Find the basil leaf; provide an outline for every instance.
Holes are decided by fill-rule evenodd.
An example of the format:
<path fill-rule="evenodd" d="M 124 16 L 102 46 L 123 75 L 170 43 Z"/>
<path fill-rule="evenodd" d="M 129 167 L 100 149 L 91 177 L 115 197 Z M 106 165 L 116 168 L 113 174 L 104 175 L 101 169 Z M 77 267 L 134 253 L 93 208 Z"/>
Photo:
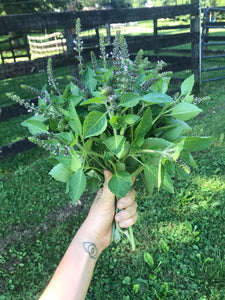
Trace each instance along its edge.
<path fill-rule="evenodd" d="M 42 122 L 45 120 L 43 116 L 41 115 L 33 117 L 32 117 L 25 121 L 20 124 L 23 126 L 28 127 L 29 131 L 34 135 L 41 133 L 47 133 L 48 131 L 48 127 Z"/>
<path fill-rule="evenodd" d="M 148 133 L 152 126 L 152 114 L 151 109 L 149 106 L 145 111 L 142 118 L 139 124 L 135 130 L 134 137 L 134 145 L 140 138 L 144 138 L 144 136 Z"/>
<path fill-rule="evenodd" d="M 108 184 L 109 188 L 113 194 L 114 194 L 118 197 L 125 197 L 129 191 L 130 191 L 132 182 L 131 177 L 131 175 L 126 171 L 118 171 L 113 175 Z"/>
<path fill-rule="evenodd" d="M 195 117 L 196 116 L 201 112 L 202 112 L 202 110 L 196 106 L 192 104 L 184 102 L 182 102 L 176 105 L 176 106 L 172 108 L 170 115 L 179 120 L 185 121 Z"/>
<path fill-rule="evenodd" d="M 85 101 L 80 104 L 81 106 L 88 105 L 94 103 L 102 103 L 102 98 L 100 97 L 94 97 Z"/>
<path fill-rule="evenodd" d="M 112 137 L 111 137 L 106 140 L 105 143 L 106 147 L 112 152 L 119 158 L 123 152 L 126 140 L 127 139 L 123 136 L 117 135 Z"/>
<path fill-rule="evenodd" d="M 55 134 L 55 136 L 59 138 L 62 142 L 68 145 L 72 144 L 72 142 L 73 142 L 75 138 L 72 132 L 71 131 L 69 132 L 63 132 Z"/>
<path fill-rule="evenodd" d="M 173 97 L 171 97 L 166 94 L 155 92 L 156 93 L 151 93 L 147 94 L 144 96 L 143 96 L 142 100 L 148 103 L 149 104 L 155 104 L 170 103 L 174 103 L 173 99 L 171 98 Z"/>
<path fill-rule="evenodd" d="M 194 84 L 194 74 L 193 74 L 187 78 L 182 82 L 181 87 L 181 95 L 184 96 L 189 95 L 191 92 L 193 88 Z"/>
<path fill-rule="evenodd" d="M 73 204 L 78 200 L 85 190 L 86 188 L 86 178 L 82 168 L 80 168 L 77 172 L 72 175 L 69 181 L 69 194 L 72 200 Z"/>
<path fill-rule="evenodd" d="M 82 82 L 90 91 L 93 96 L 93 94 L 96 88 L 97 84 L 97 80 L 95 78 L 96 74 L 95 73 L 91 68 L 87 67 L 82 76 Z"/>
<path fill-rule="evenodd" d="M 84 121 L 83 128 L 83 132 L 84 138 L 90 137 L 91 136 L 95 136 L 99 135 L 103 132 L 104 132 L 107 126 L 107 120 L 105 114 L 101 112 L 97 111 L 91 111 L 87 116 Z"/>
<path fill-rule="evenodd" d="M 79 117 L 72 101 L 69 106 L 69 124 L 71 128 L 72 128 L 74 132 L 78 134 L 80 136 L 82 136 L 82 127 Z"/>
<path fill-rule="evenodd" d="M 68 182 L 68 181 L 72 174 L 72 170 L 63 164 L 61 163 L 60 163 L 53 167 L 49 173 L 53 178 L 61 182 Z"/>
<path fill-rule="evenodd" d="M 186 137 L 184 143 L 184 150 L 188 151 L 189 152 L 200 151 L 207 147 L 208 147 L 215 141 L 215 137 Z"/>
<path fill-rule="evenodd" d="M 134 93 L 128 92 L 123 94 L 120 100 L 120 102 L 119 106 L 126 107 L 133 107 L 137 105 L 141 99 L 142 98 L 138 95 Z"/>

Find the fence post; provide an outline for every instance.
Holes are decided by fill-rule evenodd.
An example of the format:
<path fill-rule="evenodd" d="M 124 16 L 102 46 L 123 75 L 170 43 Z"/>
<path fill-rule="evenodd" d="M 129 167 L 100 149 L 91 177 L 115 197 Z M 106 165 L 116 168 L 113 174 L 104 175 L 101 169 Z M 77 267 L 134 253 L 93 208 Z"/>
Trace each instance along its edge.
<path fill-rule="evenodd" d="M 73 40 L 73 36 L 71 30 L 71 28 L 69 27 L 65 27 L 64 30 L 66 41 L 67 46 L 67 50 L 69 53 L 73 52 L 74 45 Z"/>
<path fill-rule="evenodd" d="M 155 40 L 157 39 L 158 33 L 158 23 L 157 21 L 159 20 L 155 19 L 153 20 L 154 30 L 154 36 Z M 156 42 L 154 48 L 154 54 L 156 54 L 156 56 L 159 52 L 159 48 L 157 46 L 158 43 Z"/>
<path fill-rule="evenodd" d="M 194 73 L 196 88 L 198 88 L 200 83 L 199 63 L 199 54 L 200 56 L 199 50 L 200 48 L 199 47 L 200 39 L 199 41 L 200 27 L 200 23 L 201 21 L 199 15 L 191 15 L 190 29 L 191 35 L 191 68 L 193 75 Z M 191 0 L 191 4 L 196 5 L 198 5 L 198 0 Z"/>
<path fill-rule="evenodd" d="M 107 44 L 110 45 L 111 43 L 111 37 L 110 24 L 108 23 L 107 22 L 105 26 L 106 26 L 107 35 L 106 40 L 107 40 Z"/>

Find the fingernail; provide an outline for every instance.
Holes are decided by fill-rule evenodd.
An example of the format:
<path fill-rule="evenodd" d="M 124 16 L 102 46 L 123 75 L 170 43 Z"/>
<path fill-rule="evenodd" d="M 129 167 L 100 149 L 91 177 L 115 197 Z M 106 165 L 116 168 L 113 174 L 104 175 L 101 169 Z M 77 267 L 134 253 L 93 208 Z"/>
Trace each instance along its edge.
<path fill-rule="evenodd" d="M 117 216 L 116 214 L 115 219 L 118 223 L 121 219 L 122 218 L 118 215 Z"/>
<path fill-rule="evenodd" d="M 121 209 L 124 207 L 124 203 L 122 202 L 121 202 L 118 204 L 118 208 Z"/>

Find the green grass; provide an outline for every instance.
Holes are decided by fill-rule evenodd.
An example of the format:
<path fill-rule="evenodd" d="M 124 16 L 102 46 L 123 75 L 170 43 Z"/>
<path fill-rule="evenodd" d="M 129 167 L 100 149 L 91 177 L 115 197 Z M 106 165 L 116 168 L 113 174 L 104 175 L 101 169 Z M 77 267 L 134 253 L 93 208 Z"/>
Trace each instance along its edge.
<path fill-rule="evenodd" d="M 202 114 L 190 123 L 193 128 L 193 135 L 213 135 L 217 138 L 212 146 L 205 150 L 194 154 L 198 164 L 198 170 L 193 170 L 189 179 L 180 181 L 175 179 L 176 183 L 175 194 L 169 194 L 162 192 L 151 197 L 144 194 L 137 178 L 136 185 L 139 217 L 138 221 L 134 227 L 137 249 L 135 253 L 130 252 L 130 245 L 125 241 L 118 245 L 113 244 L 104 251 L 97 264 L 88 294 L 86 299 L 152 299 L 160 299 L 183 300 L 191 299 L 202 300 L 225 300 L 225 221 L 225 151 L 224 131 L 225 85 L 224 81 L 203 85 L 201 92 L 202 96 L 211 95 L 211 100 L 199 105 L 204 110 Z M 2 242 L 1 262 L 2 260 L 1 273 L 2 299 L 37 299 L 49 280 L 73 236 L 85 217 L 94 195 L 86 195 L 82 201 L 83 205 L 72 214 L 69 208 L 65 211 L 69 199 L 65 192 L 64 184 L 53 181 L 48 172 L 51 168 L 44 151 L 36 148 L 0 163 L 0 198 L 1 202 L 0 219 Z M 144 252 L 151 253 L 155 264 L 150 268 L 144 260 Z"/>
<path fill-rule="evenodd" d="M 36 74 L 27 75 L 20 77 L 13 78 L 2 80 L 0 82 L 1 97 L 0 102 L 0 107 L 7 106 L 13 104 L 13 101 L 6 96 L 7 91 L 8 92 L 13 92 L 13 93 L 18 95 L 22 98 L 27 99 L 34 98 L 34 95 L 28 94 L 25 90 L 21 88 L 21 84 L 25 84 L 29 85 L 38 89 L 41 89 L 43 85 L 47 82 L 47 75 L 45 70 L 42 71 L 44 72 L 34 73 Z M 68 81 L 65 76 L 70 74 L 70 68 L 68 67 L 63 67 L 54 70 L 54 75 L 59 84 L 64 84 L 68 83 Z"/>

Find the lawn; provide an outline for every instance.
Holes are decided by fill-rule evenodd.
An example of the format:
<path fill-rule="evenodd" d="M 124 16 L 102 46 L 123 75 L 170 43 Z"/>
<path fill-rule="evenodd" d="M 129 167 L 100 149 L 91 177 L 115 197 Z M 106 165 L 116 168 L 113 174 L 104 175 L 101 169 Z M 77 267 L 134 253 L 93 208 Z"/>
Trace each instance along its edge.
<path fill-rule="evenodd" d="M 189 178 L 185 180 L 174 179 L 176 183 L 175 194 L 169 194 L 165 192 L 155 193 L 150 197 L 144 194 L 137 177 L 136 184 L 139 219 L 134 227 L 137 250 L 131 253 L 129 244 L 125 241 L 118 245 L 114 244 L 104 251 L 97 264 L 88 294 L 86 299 L 116 299 L 120 300 L 135 299 L 207 300 L 225 300 L 225 165 L 224 138 L 225 80 L 203 85 L 201 91 L 202 96 L 210 95 L 212 100 L 199 104 L 204 112 L 189 124 L 194 128 L 190 135 L 208 136 L 213 135 L 217 138 L 212 147 L 194 154 L 198 164 L 198 170 L 193 170 Z M 1 202 L 0 219 L 1 246 L 0 251 L 1 262 L 0 285 L 1 300 L 37 299 L 49 280 L 75 233 L 83 221 L 94 198 L 94 194 L 85 194 L 75 208 L 70 202 L 63 183 L 56 183 L 48 174 L 51 166 L 44 151 L 36 148 L 0 163 L 0 198 Z M 144 260 L 144 254 L 148 253 L 154 258 L 150 267 Z M 6 127 L 19 126 L 8 122 Z M 64 80 L 64 71 L 58 77 Z M 8 85 L 15 87 L 12 80 Z"/>

